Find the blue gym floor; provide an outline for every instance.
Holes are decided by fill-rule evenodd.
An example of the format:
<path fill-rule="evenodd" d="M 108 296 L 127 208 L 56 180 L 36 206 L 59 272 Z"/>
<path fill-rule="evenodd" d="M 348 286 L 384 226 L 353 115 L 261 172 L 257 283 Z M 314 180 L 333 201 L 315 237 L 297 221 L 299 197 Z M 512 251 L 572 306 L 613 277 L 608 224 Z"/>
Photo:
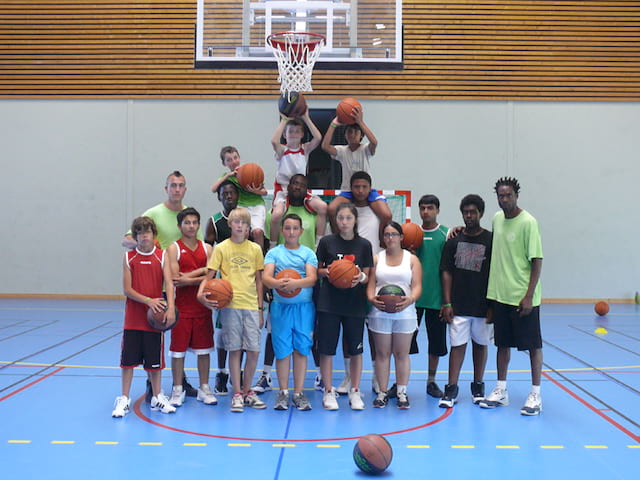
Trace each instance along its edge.
<path fill-rule="evenodd" d="M 437 400 L 425 396 L 426 358 L 423 352 L 411 358 L 413 370 L 409 390 L 411 409 L 400 411 L 392 401 L 386 409 L 371 408 L 370 363 L 366 361 L 362 387 L 367 408 L 360 412 L 351 411 L 346 398 L 339 399 L 340 411 L 323 411 L 320 392 L 312 391 L 314 372 L 308 371 L 306 386 L 314 409 L 308 412 L 272 410 L 276 392 L 263 394 L 269 409 L 236 414 L 229 412 L 229 397 L 220 397 L 218 406 L 205 406 L 191 398 L 172 416 L 151 411 L 143 401 L 145 372 L 137 369 L 132 392 L 135 410 L 123 419 L 111 419 L 112 402 L 120 390 L 119 352 L 123 310 L 123 301 L 0 299 L 0 457 L 6 478 L 80 478 L 105 479 L 205 475 L 210 478 L 318 479 L 337 478 L 364 478 L 352 461 L 352 450 L 357 438 L 368 433 L 384 434 L 393 446 L 395 456 L 384 478 L 556 478 L 569 475 L 582 479 L 637 478 L 640 452 L 640 311 L 636 305 L 613 305 L 607 317 L 596 318 L 590 304 L 543 305 L 544 368 L 542 390 L 544 410 L 539 417 L 523 417 L 518 412 L 529 390 L 528 355 L 513 351 L 509 377 L 510 406 L 487 411 L 471 404 L 469 390 L 471 366 L 469 350 L 463 369 L 458 404 L 451 411 L 437 407 Z M 488 393 L 495 382 L 495 348 L 491 346 L 486 378 Z M 442 388 L 446 382 L 447 358 L 442 358 L 437 379 Z M 195 358 L 187 356 L 188 377 L 196 384 Z M 163 389 L 170 391 L 170 369 L 163 373 Z M 426 351 L 425 330 L 420 331 L 421 350 Z M 342 370 L 341 360 L 336 358 L 336 368 Z"/>

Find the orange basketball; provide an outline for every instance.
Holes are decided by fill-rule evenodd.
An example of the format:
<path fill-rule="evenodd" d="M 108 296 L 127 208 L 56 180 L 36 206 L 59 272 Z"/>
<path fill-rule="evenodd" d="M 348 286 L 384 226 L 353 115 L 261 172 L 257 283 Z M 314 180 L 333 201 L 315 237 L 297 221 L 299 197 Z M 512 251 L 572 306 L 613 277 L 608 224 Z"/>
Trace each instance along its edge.
<path fill-rule="evenodd" d="M 293 269 L 283 269 L 277 273 L 275 277 L 276 279 L 285 278 L 300 279 L 301 275 L 297 271 Z M 299 288 L 291 292 L 285 292 L 277 289 L 278 294 L 283 297 L 288 298 L 294 297 L 300 293 L 301 289 Z"/>
<path fill-rule="evenodd" d="M 393 451 L 389 442 L 382 436 L 375 434 L 369 434 L 360 438 L 356 444 L 353 451 L 353 458 L 356 465 L 359 469 L 368 474 L 375 475 L 379 474 L 385 471 L 391 463 L 393 455 Z"/>
<path fill-rule="evenodd" d="M 345 259 L 340 259 L 333 262 L 329 267 L 329 272 L 328 279 L 331 284 L 338 288 L 345 289 L 350 288 L 354 277 L 358 272 L 358 268 L 351 260 Z"/>
<path fill-rule="evenodd" d="M 342 124 L 353 124 L 356 122 L 352 116 L 352 112 L 354 107 L 362 108 L 359 101 L 353 98 L 344 98 L 338 105 L 336 109 L 336 114 L 338 121 Z"/>
<path fill-rule="evenodd" d="M 230 303 L 233 297 L 233 290 L 230 283 L 226 280 L 219 278 L 215 278 L 207 281 L 204 287 L 203 291 L 208 300 L 217 301 L 218 303 L 218 309 L 223 309 Z"/>
<path fill-rule="evenodd" d="M 247 163 L 238 167 L 238 171 L 237 176 L 238 182 L 242 188 L 246 189 L 247 187 L 252 185 L 257 187 L 261 186 L 264 182 L 264 172 L 262 168 L 258 165 L 253 163 Z"/>
<path fill-rule="evenodd" d="M 595 305 L 594 307 L 595 313 L 599 315 L 599 316 L 603 316 L 607 314 L 609 311 L 609 306 L 607 302 L 603 301 L 598 301 Z"/>
<path fill-rule="evenodd" d="M 408 249 L 415 250 L 422 246 L 423 240 L 423 232 L 422 228 L 418 225 L 414 223 L 402 223 L 403 238 L 401 243 L 402 247 Z"/>

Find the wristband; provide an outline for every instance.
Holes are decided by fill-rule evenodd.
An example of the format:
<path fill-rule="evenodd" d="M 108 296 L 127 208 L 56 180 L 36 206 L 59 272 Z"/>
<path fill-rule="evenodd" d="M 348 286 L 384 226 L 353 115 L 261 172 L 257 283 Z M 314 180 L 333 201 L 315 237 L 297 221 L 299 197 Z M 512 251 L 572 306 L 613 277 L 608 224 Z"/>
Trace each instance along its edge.
<path fill-rule="evenodd" d="M 145 304 L 148 304 L 151 299 L 150 297 L 146 297 L 146 299 L 144 301 Z"/>
<path fill-rule="evenodd" d="M 450 303 L 446 303 L 448 304 L 443 304 L 442 307 L 452 307 L 452 304 Z"/>
<path fill-rule="evenodd" d="M 361 272 L 359 280 L 359 283 L 364 283 L 367 279 L 367 274 L 366 276 L 365 272 Z"/>
<path fill-rule="evenodd" d="M 333 122 L 331 122 L 330 125 L 331 126 L 334 128 L 336 128 L 339 126 Z"/>

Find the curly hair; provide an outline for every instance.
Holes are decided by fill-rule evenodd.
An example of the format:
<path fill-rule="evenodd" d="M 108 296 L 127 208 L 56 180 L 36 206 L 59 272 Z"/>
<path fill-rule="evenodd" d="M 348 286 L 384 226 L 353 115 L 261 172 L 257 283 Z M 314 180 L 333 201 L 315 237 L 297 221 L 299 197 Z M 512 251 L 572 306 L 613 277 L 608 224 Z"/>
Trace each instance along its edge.
<path fill-rule="evenodd" d="M 516 178 L 510 177 L 502 177 L 497 180 L 494 187 L 494 191 L 497 193 L 498 188 L 501 186 L 512 186 L 514 193 L 519 194 L 520 188 L 519 182 Z"/>

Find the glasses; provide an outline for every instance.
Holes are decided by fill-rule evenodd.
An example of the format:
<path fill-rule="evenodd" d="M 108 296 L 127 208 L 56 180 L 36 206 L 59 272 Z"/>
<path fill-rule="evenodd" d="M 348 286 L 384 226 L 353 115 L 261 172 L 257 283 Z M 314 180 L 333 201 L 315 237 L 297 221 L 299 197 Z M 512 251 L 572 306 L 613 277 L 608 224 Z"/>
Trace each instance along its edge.
<path fill-rule="evenodd" d="M 393 233 L 384 233 L 383 236 L 385 238 L 392 238 L 401 236 L 401 234 L 399 233 L 395 233 L 395 232 Z"/>

